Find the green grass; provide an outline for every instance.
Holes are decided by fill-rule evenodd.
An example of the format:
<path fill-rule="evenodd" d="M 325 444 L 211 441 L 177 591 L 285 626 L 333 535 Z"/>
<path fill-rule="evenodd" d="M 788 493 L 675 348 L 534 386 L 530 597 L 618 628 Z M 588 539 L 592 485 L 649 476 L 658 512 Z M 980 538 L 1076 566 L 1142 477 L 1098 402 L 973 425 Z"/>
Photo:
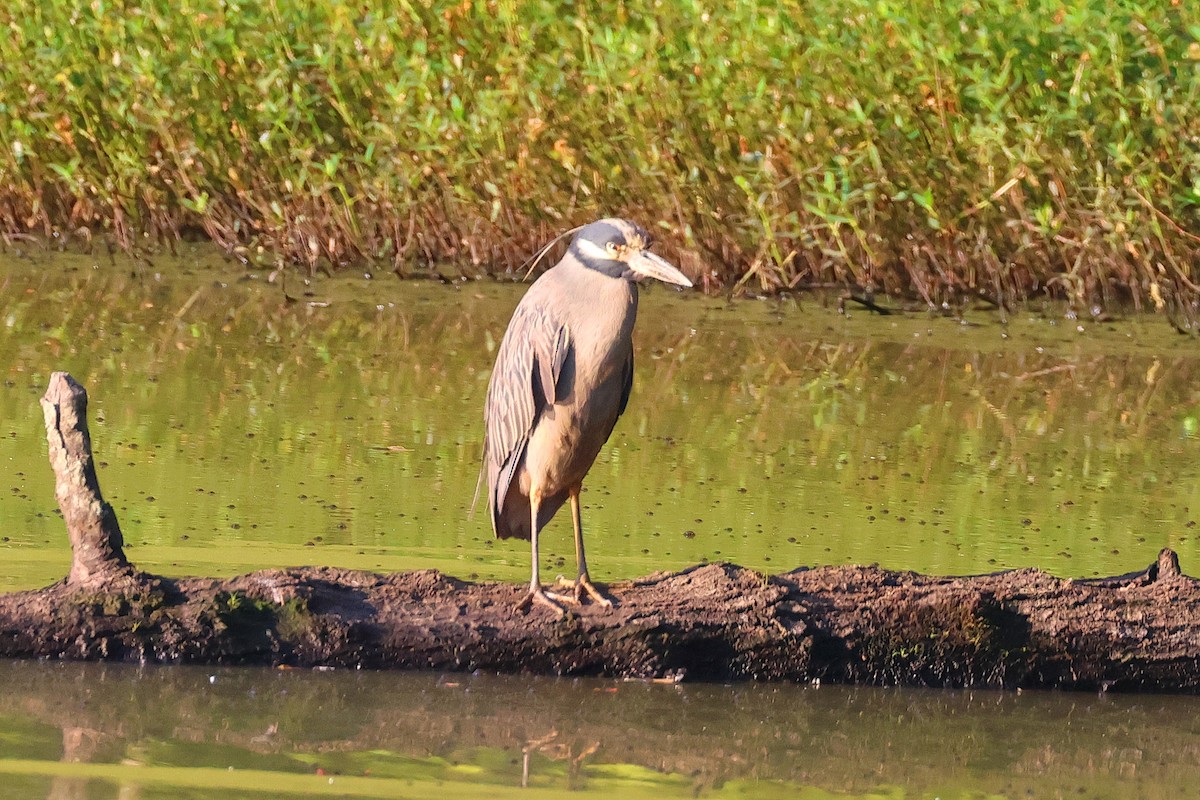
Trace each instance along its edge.
<path fill-rule="evenodd" d="M 903 292 L 936 306 L 980 291 L 1004 301 L 1046 292 L 1086 305 L 1126 300 L 1192 317 L 1200 279 L 1200 6 L 1187 0 L 963 2 L 860 0 L 720 4 L 632 1 L 580 6 L 552 2 L 418 3 L 273 0 L 15 1 L 0 10 L 0 228 L 9 236 L 102 237 L 127 249 L 202 232 L 248 259 L 327 269 L 380 260 L 400 269 L 447 260 L 473 272 L 514 270 L 550 235 L 600 215 L 624 214 L 660 230 L 664 251 L 710 289 L 736 285 L 755 290 L 828 283 Z"/>

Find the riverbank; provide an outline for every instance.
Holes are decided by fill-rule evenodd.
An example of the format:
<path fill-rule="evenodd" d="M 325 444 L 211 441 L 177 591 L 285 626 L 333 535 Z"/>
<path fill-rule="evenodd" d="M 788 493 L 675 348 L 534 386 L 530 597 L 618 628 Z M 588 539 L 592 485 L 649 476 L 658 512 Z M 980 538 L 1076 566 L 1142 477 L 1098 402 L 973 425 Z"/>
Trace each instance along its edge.
<path fill-rule="evenodd" d="M 1200 13 L 1190 4 L 1120 2 L 1117 8 L 1071 10 L 1040 0 L 1015 9 L 968 1 L 953 15 L 936 3 L 816 2 L 800 10 L 783 1 L 711 12 L 697 4 L 621 4 L 600 15 L 537 1 L 499 7 L 277 2 L 262 5 L 199 0 L 183 11 L 155 1 L 118 14 L 105 6 L 20 1 L 1 11 L 0 59 L 23 66 L 0 75 L 0 228 L 9 240 L 27 235 L 142 250 L 205 235 L 249 262 L 327 271 L 369 264 L 405 272 L 439 261 L 471 273 L 513 271 L 554 234 L 600 215 L 619 212 L 656 229 L 664 251 L 709 291 L 740 287 L 760 292 L 825 283 L 887 290 L 936 306 L 983 294 L 1000 304 L 1047 293 L 1086 307 L 1124 301 L 1192 320 L 1200 287 L 1193 265 L 1200 254 L 1200 165 L 1194 109 L 1200 99 Z"/>

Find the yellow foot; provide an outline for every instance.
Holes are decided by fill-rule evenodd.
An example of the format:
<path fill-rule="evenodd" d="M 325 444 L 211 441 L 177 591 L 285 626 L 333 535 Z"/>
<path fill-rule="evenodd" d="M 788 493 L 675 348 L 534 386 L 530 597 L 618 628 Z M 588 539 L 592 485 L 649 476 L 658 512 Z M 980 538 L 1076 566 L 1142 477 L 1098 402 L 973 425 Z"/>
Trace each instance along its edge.
<path fill-rule="evenodd" d="M 569 602 L 570 598 L 551 592 L 547 592 L 540 586 L 531 587 L 529 591 L 517 605 L 515 610 L 523 612 L 530 610 L 534 604 L 540 605 L 555 611 L 560 619 L 566 616 L 566 611 L 560 603 Z"/>
<path fill-rule="evenodd" d="M 612 608 L 613 602 L 592 584 L 589 577 L 585 575 L 573 581 L 568 580 L 560 576 L 557 584 L 559 588 L 569 590 L 571 594 L 564 599 L 568 602 L 573 602 L 581 604 L 587 599 L 605 608 Z"/>

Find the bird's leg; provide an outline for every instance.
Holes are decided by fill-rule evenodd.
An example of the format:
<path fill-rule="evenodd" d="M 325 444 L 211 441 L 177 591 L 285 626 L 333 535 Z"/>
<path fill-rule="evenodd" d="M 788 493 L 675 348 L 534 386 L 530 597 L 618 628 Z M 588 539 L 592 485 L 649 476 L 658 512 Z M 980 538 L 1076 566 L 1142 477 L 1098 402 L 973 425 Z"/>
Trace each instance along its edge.
<path fill-rule="evenodd" d="M 532 556 L 531 579 L 529 591 L 515 608 L 519 611 L 529 610 L 535 603 L 557 611 L 560 618 L 566 615 L 566 610 L 556 601 L 564 598 L 546 592 L 540 583 L 539 570 L 538 537 L 539 533 L 538 520 L 538 512 L 540 504 L 540 493 L 531 490 L 530 496 L 531 518 L 531 532 L 530 536 Z"/>
<path fill-rule="evenodd" d="M 607 608 L 612 608 L 612 601 L 603 595 L 591 582 L 586 561 L 582 532 L 580 493 L 582 487 L 578 485 L 569 489 L 578 571 L 578 576 L 573 585 L 575 602 L 583 602 L 585 594 L 598 604 Z"/>

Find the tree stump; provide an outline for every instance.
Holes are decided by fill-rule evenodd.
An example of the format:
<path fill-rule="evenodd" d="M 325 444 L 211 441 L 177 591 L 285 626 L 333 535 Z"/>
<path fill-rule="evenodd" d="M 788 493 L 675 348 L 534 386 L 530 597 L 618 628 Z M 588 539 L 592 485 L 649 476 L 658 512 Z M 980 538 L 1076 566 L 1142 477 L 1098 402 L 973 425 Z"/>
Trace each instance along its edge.
<path fill-rule="evenodd" d="M 72 548 L 72 563 L 67 581 L 78 586 L 97 585 L 132 572 L 123 550 L 123 537 L 113 508 L 103 500 L 94 466 L 87 417 L 87 391 L 66 372 L 54 372 L 41 403 L 44 415 L 50 463 L 55 475 L 57 499 L 65 521 Z"/>

